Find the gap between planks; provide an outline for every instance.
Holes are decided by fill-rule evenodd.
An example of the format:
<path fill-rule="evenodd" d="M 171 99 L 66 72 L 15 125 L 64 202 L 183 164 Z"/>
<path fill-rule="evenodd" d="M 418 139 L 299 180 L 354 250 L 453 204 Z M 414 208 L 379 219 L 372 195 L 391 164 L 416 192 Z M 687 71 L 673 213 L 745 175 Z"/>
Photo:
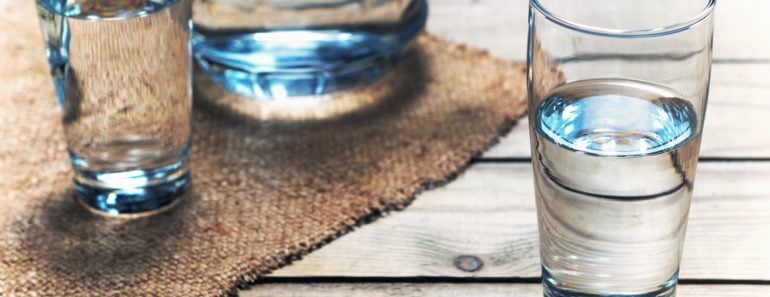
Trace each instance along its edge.
<path fill-rule="evenodd" d="M 302 297 L 308 296 L 321 297 L 363 296 L 370 297 L 396 297 L 429 296 L 458 297 L 462 296 L 491 297 L 513 296 L 522 297 L 542 297 L 542 287 L 538 284 L 459 284 L 437 283 L 416 284 L 410 283 L 357 283 L 353 284 L 345 283 L 307 283 L 305 284 L 268 284 L 256 286 L 240 293 L 240 297 L 258 297 L 269 296 Z M 766 297 L 770 291 L 770 286 L 746 285 L 679 285 L 677 289 L 677 296 L 682 297 Z"/>

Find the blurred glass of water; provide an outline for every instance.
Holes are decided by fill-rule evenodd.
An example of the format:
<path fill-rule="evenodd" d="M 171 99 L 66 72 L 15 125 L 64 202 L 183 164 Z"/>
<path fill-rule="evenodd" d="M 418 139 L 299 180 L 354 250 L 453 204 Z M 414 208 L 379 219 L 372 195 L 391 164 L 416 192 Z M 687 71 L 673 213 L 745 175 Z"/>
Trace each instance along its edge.
<path fill-rule="evenodd" d="M 81 202 L 92 209 L 113 215 L 144 214 L 168 207 L 190 186 L 187 162 L 190 148 L 191 78 L 190 32 L 191 28 L 191 0 L 135 0 L 113 1 L 85 0 L 37 0 L 37 7 L 57 99 L 63 111 L 63 123 L 70 159 L 75 172 L 75 190 Z"/>
<path fill-rule="evenodd" d="M 303 96 L 319 95 L 374 81 L 401 57 L 409 43 L 424 27 L 427 17 L 427 4 L 425 0 L 195 0 L 193 5 L 195 30 L 193 42 L 196 59 L 205 72 L 226 89 L 239 95 L 267 100 Z"/>

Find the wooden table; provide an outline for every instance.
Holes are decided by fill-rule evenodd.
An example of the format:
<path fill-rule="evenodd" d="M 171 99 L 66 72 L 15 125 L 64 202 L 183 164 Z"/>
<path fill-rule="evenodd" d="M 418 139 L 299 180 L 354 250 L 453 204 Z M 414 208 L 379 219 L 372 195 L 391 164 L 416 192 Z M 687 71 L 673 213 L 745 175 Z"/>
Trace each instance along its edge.
<path fill-rule="evenodd" d="M 289 266 L 274 272 L 255 287 L 241 292 L 242 297 L 282 296 L 542 296 L 539 280 L 540 272 L 535 204 L 526 121 L 521 121 L 507 137 L 480 158 L 458 179 L 446 186 L 421 194 L 412 205 L 344 236 Z M 770 296 L 770 136 L 766 130 L 770 128 L 770 15 L 770 0 L 724 0 L 717 3 L 714 59 L 711 90 L 694 196 L 681 269 L 679 296 L 707 296 L 734 297 Z M 524 60 L 526 50 L 527 0 L 436 0 L 432 2 L 428 29 L 441 36 L 487 48 L 493 53 L 514 60 Z"/>

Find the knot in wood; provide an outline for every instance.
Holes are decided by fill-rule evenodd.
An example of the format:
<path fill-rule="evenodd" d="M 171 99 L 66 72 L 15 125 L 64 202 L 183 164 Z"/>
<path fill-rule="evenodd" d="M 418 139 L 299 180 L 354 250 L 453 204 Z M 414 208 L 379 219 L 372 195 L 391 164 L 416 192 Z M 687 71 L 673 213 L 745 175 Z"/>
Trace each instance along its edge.
<path fill-rule="evenodd" d="M 454 266 L 463 271 L 468 272 L 477 272 L 483 268 L 483 261 L 478 257 L 470 255 L 460 255 L 454 259 Z"/>

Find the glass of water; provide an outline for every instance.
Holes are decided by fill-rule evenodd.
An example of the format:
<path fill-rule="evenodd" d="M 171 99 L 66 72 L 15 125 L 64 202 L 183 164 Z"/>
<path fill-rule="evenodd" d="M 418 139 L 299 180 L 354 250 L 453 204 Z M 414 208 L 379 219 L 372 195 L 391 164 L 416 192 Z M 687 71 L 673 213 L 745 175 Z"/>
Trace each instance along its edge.
<path fill-rule="evenodd" d="M 545 296 L 674 296 L 706 108 L 711 67 L 714 0 L 569 0 L 530 0 L 528 59 L 529 121 L 538 214 L 543 283 Z"/>
<path fill-rule="evenodd" d="M 427 17 L 427 0 L 194 0 L 194 51 L 197 62 L 212 79 L 233 93 L 246 97 L 264 100 L 271 100 L 320 95 L 372 82 L 399 60 L 410 42 L 424 27 Z"/>
<path fill-rule="evenodd" d="M 80 202 L 95 211 L 113 215 L 133 215 L 154 212 L 171 206 L 190 185 L 187 163 L 190 149 L 191 75 L 190 33 L 191 29 L 191 0 L 137 0 L 115 1 L 87 0 L 36 0 L 45 46 L 58 102 L 63 111 L 63 125 L 74 176 L 75 191 Z"/>

